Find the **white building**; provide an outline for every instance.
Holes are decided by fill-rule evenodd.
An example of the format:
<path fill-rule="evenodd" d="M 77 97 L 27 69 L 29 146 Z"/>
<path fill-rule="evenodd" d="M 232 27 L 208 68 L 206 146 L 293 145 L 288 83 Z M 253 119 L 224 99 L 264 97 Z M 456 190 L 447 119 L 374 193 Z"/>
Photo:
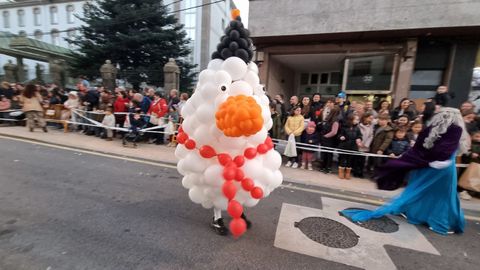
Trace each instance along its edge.
<path fill-rule="evenodd" d="M 83 17 L 83 7 L 87 1 L 41 0 L 0 0 L 0 31 L 9 32 L 14 34 L 23 35 L 45 42 L 67 48 L 70 46 L 64 39 L 77 34 L 76 28 L 82 25 L 82 21 L 75 16 Z M 164 4 L 169 8 L 170 12 L 178 18 L 180 23 L 184 24 L 188 36 L 192 41 L 192 47 L 191 62 L 198 65 L 198 70 L 205 68 L 208 63 L 211 54 L 215 49 L 226 26 L 230 19 L 230 10 L 235 7 L 232 0 L 227 0 L 220 2 L 213 0 L 164 0 Z M 25 59 L 24 66 L 28 67 L 29 78 L 33 78 L 35 73 L 34 68 L 36 61 Z M 1 68 L 9 60 L 17 61 L 15 59 L 4 55 L 0 55 L 0 66 Z M 0 68 L 0 74 L 3 74 L 3 69 Z"/>

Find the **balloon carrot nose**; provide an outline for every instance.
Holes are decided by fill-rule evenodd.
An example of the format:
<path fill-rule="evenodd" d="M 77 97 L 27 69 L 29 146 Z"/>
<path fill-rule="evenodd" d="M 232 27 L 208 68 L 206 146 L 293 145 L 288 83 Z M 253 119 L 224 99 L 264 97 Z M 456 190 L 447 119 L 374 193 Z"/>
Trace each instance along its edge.
<path fill-rule="evenodd" d="M 225 102 L 221 104 L 216 114 L 216 124 L 218 129 L 222 131 L 226 136 L 231 137 L 249 136 L 255 134 L 262 129 L 263 124 L 262 109 L 252 97 L 248 97 L 244 95 L 239 95 L 237 96 L 229 97 Z"/>
<path fill-rule="evenodd" d="M 231 9 L 231 14 L 232 20 L 236 20 L 240 15 L 240 10 L 238 9 L 233 9 L 232 11 Z"/>

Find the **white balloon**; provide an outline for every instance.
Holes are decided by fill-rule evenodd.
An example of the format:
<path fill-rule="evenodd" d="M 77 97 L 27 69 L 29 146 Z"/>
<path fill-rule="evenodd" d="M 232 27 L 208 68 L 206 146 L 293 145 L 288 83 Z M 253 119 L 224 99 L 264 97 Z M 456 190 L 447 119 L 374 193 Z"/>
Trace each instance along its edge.
<path fill-rule="evenodd" d="M 243 95 L 250 96 L 254 93 L 253 92 L 252 88 L 247 82 L 239 80 L 241 81 L 236 81 L 232 83 L 230 87 L 227 91 L 227 95 L 228 94 L 232 96 Z"/>
<path fill-rule="evenodd" d="M 187 171 L 185 167 L 185 159 L 181 159 L 177 164 L 177 169 L 178 171 L 181 175 L 185 176 L 187 175 Z"/>
<path fill-rule="evenodd" d="M 184 118 L 187 117 L 191 116 L 194 112 L 195 110 L 191 104 L 187 104 L 187 102 L 181 109 L 180 113 Z"/>
<path fill-rule="evenodd" d="M 218 87 L 212 83 L 208 83 L 203 84 L 200 89 L 199 94 L 201 94 L 202 98 L 202 100 L 206 103 L 213 103 L 214 100 L 217 95 L 221 93 L 218 89 Z"/>
<path fill-rule="evenodd" d="M 214 105 L 215 103 L 215 108 L 217 109 L 221 104 L 227 100 L 228 96 L 227 94 L 223 93 L 221 94 L 219 94 L 215 100 Z"/>
<path fill-rule="evenodd" d="M 202 157 L 196 152 L 192 152 L 184 159 L 185 163 L 185 168 L 189 171 L 197 173 L 203 173 L 204 170 L 209 166 L 208 161 Z"/>
<path fill-rule="evenodd" d="M 265 167 L 266 168 L 270 170 L 276 170 L 281 167 L 282 160 L 281 156 L 278 152 L 274 150 L 269 150 L 264 156 L 263 164 Z"/>
<path fill-rule="evenodd" d="M 241 148 L 239 149 L 245 148 L 246 143 L 247 145 L 247 140 L 245 140 L 245 137 L 228 137 L 224 135 L 222 135 L 219 140 L 221 146 L 225 149 L 234 148 L 236 149 Z"/>
<path fill-rule="evenodd" d="M 215 73 L 213 70 L 206 69 L 206 70 L 201 71 L 199 75 L 199 80 L 198 84 L 200 85 L 207 82 L 212 81 L 214 79 Z"/>
<path fill-rule="evenodd" d="M 201 203 L 202 207 L 207 208 L 205 209 L 209 209 L 213 207 L 213 202 L 206 200 L 208 201 L 204 201 Z"/>
<path fill-rule="evenodd" d="M 218 129 L 216 125 L 215 123 L 215 125 L 211 125 L 209 132 L 209 134 L 213 137 L 211 138 L 216 140 L 212 143 L 219 142 L 220 137 L 223 135 L 223 132 Z"/>
<path fill-rule="evenodd" d="M 263 85 L 258 84 L 258 85 L 255 86 L 254 90 L 254 94 L 258 96 L 262 96 L 266 94 L 265 93 Z"/>
<path fill-rule="evenodd" d="M 182 124 L 182 127 L 184 131 L 187 135 L 194 134 L 194 132 L 196 128 L 198 125 L 198 123 L 195 116 L 193 114 L 192 116 L 185 118 Z"/>
<path fill-rule="evenodd" d="M 175 155 L 178 159 L 182 159 L 186 157 L 189 153 L 190 151 L 183 146 L 185 145 L 179 144 L 178 144 L 175 150 Z"/>
<path fill-rule="evenodd" d="M 196 185 L 195 176 L 194 174 L 187 174 L 187 175 L 183 177 L 182 182 L 182 186 L 187 189 L 190 189 Z"/>
<path fill-rule="evenodd" d="M 224 61 L 220 59 L 214 59 L 210 61 L 207 67 L 208 70 L 217 71 L 221 69 L 222 67 L 222 65 Z"/>
<path fill-rule="evenodd" d="M 270 184 L 269 188 L 272 190 L 279 187 L 282 183 L 283 181 L 283 177 L 282 173 L 278 170 L 274 171 L 274 176 L 271 183 Z"/>
<path fill-rule="evenodd" d="M 215 73 L 215 85 L 220 86 L 225 85 L 229 85 L 232 83 L 232 79 L 230 75 L 227 71 L 223 70 L 220 70 Z"/>
<path fill-rule="evenodd" d="M 268 130 L 270 130 L 272 128 L 273 124 L 273 121 L 270 117 L 268 120 L 264 125 L 264 127 Z"/>
<path fill-rule="evenodd" d="M 213 204 L 216 209 L 226 210 L 227 208 L 228 200 L 222 195 L 223 196 L 218 196 L 218 197 L 214 199 Z"/>
<path fill-rule="evenodd" d="M 203 145 L 208 145 L 210 142 L 212 138 L 210 137 L 209 130 L 209 126 L 212 124 L 210 123 L 206 124 L 203 124 L 197 127 L 197 128 L 194 133 L 193 137 L 195 140 L 198 147 L 199 147 Z"/>
<path fill-rule="evenodd" d="M 210 125 L 214 123 L 215 121 L 215 110 L 213 106 L 208 104 L 203 104 L 197 109 L 196 114 L 196 118 L 200 120 L 203 124 Z"/>
<path fill-rule="evenodd" d="M 254 86 L 258 85 L 260 83 L 258 75 L 252 71 L 247 71 L 247 72 L 243 79 L 245 81 L 253 87 Z"/>
<path fill-rule="evenodd" d="M 251 178 L 254 179 L 261 177 L 263 175 L 264 169 L 262 165 L 263 165 L 260 159 L 258 156 L 254 158 L 254 159 L 246 161 L 243 168 L 246 175 Z"/>
<path fill-rule="evenodd" d="M 256 74 L 260 73 L 259 72 L 258 66 L 252 61 L 248 64 L 248 70 L 254 72 Z"/>
<path fill-rule="evenodd" d="M 260 104 L 263 106 L 269 106 L 270 102 L 270 101 L 266 95 L 261 95 L 260 98 Z"/>
<path fill-rule="evenodd" d="M 192 201 L 199 204 L 205 201 L 205 196 L 202 190 L 199 186 L 195 186 L 189 190 L 189 196 Z"/>
<path fill-rule="evenodd" d="M 221 69 L 226 71 L 230 74 L 231 78 L 235 81 L 240 79 L 244 77 L 246 72 L 247 72 L 247 66 L 245 62 L 241 59 L 237 57 L 228 57 L 223 63 Z"/>
<path fill-rule="evenodd" d="M 248 143 L 254 145 L 252 146 L 256 146 L 259 144 L 264 143 L 268 134 L 267 129 L 263 128 L 260 131 L 255 134 L 248 137 Z"/>
<path fill-rule="evenodd" d="M 258 204 L 259 200 L 257 199 L 251 198 L 247 200 L 246 200 L 244 204 L 244 206 L 248 207 L 252 207 Z"/>
<path fill-rule="evenodd" d="M 223 167 L 220 165 L 216 164 L 210 166 L 205 170 L 204 175 L 205 183 L 210 186 L 222 187 L 223 183 L 223 175 L 222 177 L 223 171 Z"/>

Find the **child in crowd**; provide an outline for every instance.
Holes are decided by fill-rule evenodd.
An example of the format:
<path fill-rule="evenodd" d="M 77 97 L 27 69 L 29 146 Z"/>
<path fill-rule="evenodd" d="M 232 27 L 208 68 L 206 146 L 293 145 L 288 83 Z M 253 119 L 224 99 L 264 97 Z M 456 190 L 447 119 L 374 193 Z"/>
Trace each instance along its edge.
<path fill-rule="evenodd" d="M 272 103 L 269 104 L 272 120 L 273 122 L 272 127 L 268 132 L 269 136 L 274 139 L 278 139 L 282 138 L 282 123 L 281 114 L 276 111 L 277 105 L 278 104 Z"/>
<path fill-rule="evenodd" d="M 361 145 L 362 139 L 362 135 L 360 130 L 358 126 L 359 121 L 359 117 L 355 115 L 351 114 L 347 116 L 347 120 L 345 124 L 341 129 L 338 137 L 339 141 L 338 148 L 345 150 L 358 151 L 358 146 Z M 338 175 L 340 179 L 350 179 L 350 176 L 353 164 L 353 160 L 354 156 L 347 154 L 339 154 L 339 162 Z"/>
<path fill-rule="evenodd" d="M 410 148 L 410 142 L 406 135 L 408 131 L 404 128 L 397 128 L 394 134 L 394 137 L 389 147 L 386 152 L 386 154 L 392 157 L 398 157 L 400 156 Z"/>
<path fill-rule="evenodd" d="M 360 145 L 358 150 L 364 153 L 368 153 L 370 149 L 370 146 L 373 140 L 373 132 L 374 134 L 373 124 L 374 116 L 370 112 L 366 112 L 362 117 L 359 125 L 358 126 L 362 135 L 362 141 Z M 359 156 L 354 156 L 353 176 L 363 178 L 364 176 L 363 172 L 365 166 L 366 156 Z"/>
<path fill-rule="evenodd" d="M 106 126 L 105 127 L 104 130 L 104 134 L 106 134 L 106 140 L 108 141 L 112 141 L 113 139 L 113 131 L 111 128 L 115 127 L 116 124 L 115 117 L 113 114 L 113 110 L 112 107 L 108 107 L 105 111 L 105 115 L 102 121 L 102 125 Z"/>
<path fill-rule="evenodd" d="M 339 106 L 333 104 L 333 102 L 327 102 L 325 108 L 322 113 L 322 119 L 324 119 L 317 127 L 320 131 L 320 139 L 322 147 L 329 147 L 333 148 L 336 147 L 337 139 L 337 135 L 340 128 L 340 124 L 341 112 Z M 322 152 L 322 166 L 321 171 L 327 174 L 331 172 L 331 168 L 333 159 L 333 153 L 326 152 Z"/>
<path fill-rule="evenodd" d="M 399 116 L 397 120 L 394 122 L 396 123 L 395 127 L 398 129 L 406 129 L 408 130 L 409 123 L 409 119 L 407 115 L 404 114 L 404 115 Z"/>
<path fill-rule="evenodd" d="M 169 143 L 167 146 L 171 147 L 175 147 L 176 145 L 175 138 L 175 133 L 177 125 L 178 125 L 180 116 L 178 112 L 178 106 L 175 104 L 169 108 L 169 112 L 167 116 L 168 121 L 167 123 L 167 127 L 165 130 L 166 133 L 169 137 Z"/>
<path fill-rule="evenodd" d="M 129 116 L 129 120 L 130 124 L 129 131 L 123 139 L 123 145 L 126 146 L 127 142 L 133 142 L 134 147 L 138 146 L 136 144 L 141 138 L 140 130 L 146 126 L 146 122 L 143 119 L 141 115 L 139 110 L 136 110 L 134 114 L 130 114 Z"/>
<path fill-rule="evenodd" d="M 285 130 L 287 137 L 287 141 L 289 136 L 292 134 L 295 136 L 295 140 L 296 142 L 300 142 L 300 137 L 305 127 L 304 124 L 304 118 L 301 114 L 302 110 L 299 106 L 295 106 L 292 111 L 293 111 L 293 114 L 288 117 L 286 122 L 285 125 Z M 299 149 L 297 149 L 297 156 L 295 157 L 289 157 L 289 159 L 286 165 L 286 167 L 298 168 L 299 156 Z"/>
<path fill-rule="evenodd" d="M 387 149 L 392 141 L 394 135 L 393 128 L 389 124 L 391 119 L 389 115 L 383 114 L 379 114 L 378 124 L 374 132 L 374 136 L 371 145 L 370 152 L 376 154 L 382 155 Z M 370 170 L 374 169 L 371 167 L 380 165 L 386 160 L 383 158 L 373 158 L 369 160 L 369 166 Z"/>
<path fill-rule="evenodd" d="M 423 125 L 422 122 L 417 120 L 413 123 L 409 132 L 408 133 L 408 138 L 410 141 L 410 145 L 412 148 L 417 139 L 419 134 L 422 130 L 423 129 Z"/>
<path fill-rule="evenodd" d="M 303 149 L 302 154 L 302 164 L 301 168 L 307 169 L 311 171 L 312 169 L 313 171 L 312 162 L 314 158 L 314 150 L 318 148 L 317 147 L 319 144 L 319 140 L 318 136 L 316 132 L 316 126 L 315 122 L 311 121 L 307 124 L 307 127 L 306 129 L 303 133 L 301 137 L 301 142 L 306 145 L 302 145 L 302 147 L 306 148 L 310 148 L 313 150 L 307 150 Z M 306 146 L 308 145 L 312 145 L 312 147 Z"/>

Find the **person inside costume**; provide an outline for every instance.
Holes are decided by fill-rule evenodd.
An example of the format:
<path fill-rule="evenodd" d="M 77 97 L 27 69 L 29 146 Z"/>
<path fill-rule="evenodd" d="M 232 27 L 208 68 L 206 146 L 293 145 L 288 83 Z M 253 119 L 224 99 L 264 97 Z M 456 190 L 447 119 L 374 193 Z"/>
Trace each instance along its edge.
<path fill-rule="evenodd" d="M 434 103 L 426 103 L 426 109 L 424 113 L 424 120 L 427 127 L 420 133 L 414 146 L 397 159 L 391 159 L 383 166 L 378 169 L 375 177 L 379 189 L 388 190 L 393 190 L 400 187 L 408 173 L 408 185 L 402 193 L 390 202 L 372 211 L 368 210 L 344 210 L 339 213 L 354 222 L 361 222 L 381 217 L 388 214 L 401 215 L 407 219 L 410 224 L 426 224 L 432 231 L 445 235 L 451 233 L 463 233 L 465 223 L 457 192 L 457 175 L 455 163 L 456 152 L 465 153 L 468 148 L 468 135 L 465 130 L 461 114 L 458 109 L 443 107 L 437 108 L 438 112 L 429 120 L 430 112 L 435 109 Z"/>

